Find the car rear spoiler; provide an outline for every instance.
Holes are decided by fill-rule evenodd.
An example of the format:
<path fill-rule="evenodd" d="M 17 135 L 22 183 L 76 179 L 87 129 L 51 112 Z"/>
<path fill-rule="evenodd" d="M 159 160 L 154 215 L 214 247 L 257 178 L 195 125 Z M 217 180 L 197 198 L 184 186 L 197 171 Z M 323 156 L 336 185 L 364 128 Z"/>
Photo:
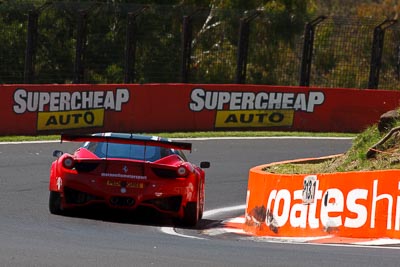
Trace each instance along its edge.
<path fill-rule="evenodd" d="M 109 136 L 104 136 L 85 134 L 78 135 L 74 134 L 61 134 L 61 142 L 65 141 L 78 142 L 104 142 L 126 144 L 132 144 L 148 146 L 156 146 L 160 147 L 176 149 L 181 150 L 187 150 L 192 151 L 192 144 L 190 143 L 172 141 L 163 139 L 164 140 L 156 139 L 150 139 L 146 140 L 132 137 L 133 138 L 125 138 Z"/>

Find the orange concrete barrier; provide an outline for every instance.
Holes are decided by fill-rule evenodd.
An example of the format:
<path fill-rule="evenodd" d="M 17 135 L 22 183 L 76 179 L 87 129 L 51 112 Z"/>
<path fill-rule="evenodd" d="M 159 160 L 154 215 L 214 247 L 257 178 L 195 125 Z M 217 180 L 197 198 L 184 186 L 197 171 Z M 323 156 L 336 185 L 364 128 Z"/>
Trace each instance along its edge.
<path fill-rule="evenodd" d="M 255 167 L 250 170 L 249 174 L 244 231 L 260 236 L 303 237 L 334 235 L 340 237 L 363 238 L 400 238 L 400 170 L 367 171 L 315 174 L 274 174 L 261 170 L 265 167 L 286 162 L 279 162 Z M 304 159 L 289 162 L 299 162 L 310 161 L 310 159 Z"/>

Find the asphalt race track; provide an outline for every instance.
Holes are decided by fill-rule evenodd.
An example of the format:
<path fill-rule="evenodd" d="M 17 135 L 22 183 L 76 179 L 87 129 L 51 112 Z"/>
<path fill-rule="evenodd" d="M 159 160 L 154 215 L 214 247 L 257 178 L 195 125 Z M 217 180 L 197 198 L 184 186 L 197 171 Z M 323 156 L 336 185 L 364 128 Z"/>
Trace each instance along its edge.
<path fill-rule="evenodd" d="M 48 210 L 48 179 L 53 150 L 58 149 L 70 152 L 78 145 L 73 143 L 31 143 L 27 144 L 0 144 L 0 266 L 214 266 L 398 266 L 400 261 L 400 251 L 396 249 L 301 244 L 261 242 L 241 238 L 235 235 L 207 236 L 202 234 L 203 229 L 210 228 L 227 218 L 242 215 L 244 211 L 238 210 L 227 213 L 216 213 L 203 219 L 196 229 L 181 229 L 165 218 L 159 218 L 155 215 L 144 218 L 143 214 L 137 213 L 124 216 L 120 214 L 106 215 L 99 212 L 76 214 L 72 216 L 59 216 L 51 215 Z M 276 161 L 309 157 L 315 157 L 341 153 L 347 150 L 351 143 L 350 139 L 292 139 L 218 140 L 197 140 L 193 142 L 194 151 L 188 155 L 190 160 L 198 163 L 203 160 L 211 161 L 211 168 L 206 170 L 206 211 L 245 204 L 248 170 L 253 166 Z M 173 235 L 161 230 L 164 228 L 172 229 Z"/>

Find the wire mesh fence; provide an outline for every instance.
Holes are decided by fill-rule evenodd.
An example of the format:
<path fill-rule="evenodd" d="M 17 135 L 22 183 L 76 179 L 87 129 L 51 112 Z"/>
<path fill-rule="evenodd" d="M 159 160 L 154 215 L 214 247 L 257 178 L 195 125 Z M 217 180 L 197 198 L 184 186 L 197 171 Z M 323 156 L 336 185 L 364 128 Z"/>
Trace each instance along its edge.
<path fill-rule="evenodd" d="M 298 86 L 305 79 L 310 86 L 360 88 L 400 89 L 400 28 L 396 20 L 383 22 L 378 20 L 362 18 L 326 17 L 313 26 L 312 40 L 307 34 L 306 27 L 313 18 L 305 16 L 279 16 L 269 11 L 251 10 L 214 9 L 189 6 L 151 5 L 73 2 L 56 2 L 36 7 L 29 1 L 24 4 L 9 1 L 0 5 L 0 82 L 4 84 L 27 83 L 170 83 L 180 82 L 201 83 L 238 83 Z"/>
<path fill-rule="evenodd" d="M 311 81 L 311 85 L 330 87 L 363 88 L 368 88 L 369 84 L 371 69 L 371 64 L 378 64 L 371 59 L 373 50 L 374 40 L 374 29 L 380 25 L 382 21 L 371 19 L 360 19 L 337 17 L 332 17 L 325 20 L 317 26 L 312 67 Z M 386 39 L 384 43 L 380 67 L 379 88 L 398 89 L 400 84 L 395 72 L 397 65 L 396 59 L 398 56 L 395 48 L 400 43 L 395 38 L 398 34 L 398 27 L 388 28 L 385 32 Z"/>
<path fill-rule="evenodd" d="M 249 54 L 248 61 L 246 82 L 256 84 L 291 85 L 298 85 L 300 77 L 300 69 L 303 41 L 302 37 L 304 26 L 304 21 L 283 21 L 269 14 L 262 13 L 252 22 L 250 30 Z"/>
<path fill-rule="evenodd" d="M 333 87 L 366 88 L 368 84 L 372 40 L 375 23 L 368 20 L 363 21 L 343 18 L 328 18 L 321 23 L 317 27 L 315 38 L 315 42 L 311 79 L 311 85 L 317 85 Z"/>

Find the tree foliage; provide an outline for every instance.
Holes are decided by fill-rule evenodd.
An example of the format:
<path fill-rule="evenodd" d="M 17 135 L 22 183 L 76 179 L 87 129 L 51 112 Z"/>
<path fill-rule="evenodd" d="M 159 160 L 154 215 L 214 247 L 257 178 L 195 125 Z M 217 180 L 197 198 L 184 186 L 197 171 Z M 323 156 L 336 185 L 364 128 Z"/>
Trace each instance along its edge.
<path fill-rule="evenodd" d="M 184 16 L 189 16 L 193 26 L 189 81 L 196 83 L 234 83 L 238 60 L 238 51 L 240 20 L 246 20 L 249 26 L 249 42 L 246 75 L 246 83 L 263 84 L 298 85 L 305 24 L 321 14 L 331 16 L 316 27 L 312 71 L 312 84 L 319 86 L 356 87 L 366 88 L 368 81 L 373 28 L 385 19 L 397 19 L 400 5 L 390 0 L 357 0 L 353 1 L 333 0 L 174 0 L 131 1 L 123 0 L 85 1 L 72 0 L 56 1 L 46 6 L 46 1 L 11 0 L 0 3 L 0 83 L 22 83 L 24 78 L 25 57 L 29 11 L 35 10 L 39 13 L 37 44 L 34 62 L 34 83 L 72 83 L 74 79 L 79 20 L 85 18 L 84 59 L 84 81 L 90 83 L 120 83 L 124 81 L 125 56 L 128 16 L 132 12 L 135 16 L 135 34 L 136 48 L 134 70 L 135 82 L 145 83 L 156 82 L 180 82 L 182 59 L 182 25 Z M 396 46 L 399 42 L 398 25 L 386 31 L 381 78 L 384 84 L 397 86 L 400 74 Z"/>

